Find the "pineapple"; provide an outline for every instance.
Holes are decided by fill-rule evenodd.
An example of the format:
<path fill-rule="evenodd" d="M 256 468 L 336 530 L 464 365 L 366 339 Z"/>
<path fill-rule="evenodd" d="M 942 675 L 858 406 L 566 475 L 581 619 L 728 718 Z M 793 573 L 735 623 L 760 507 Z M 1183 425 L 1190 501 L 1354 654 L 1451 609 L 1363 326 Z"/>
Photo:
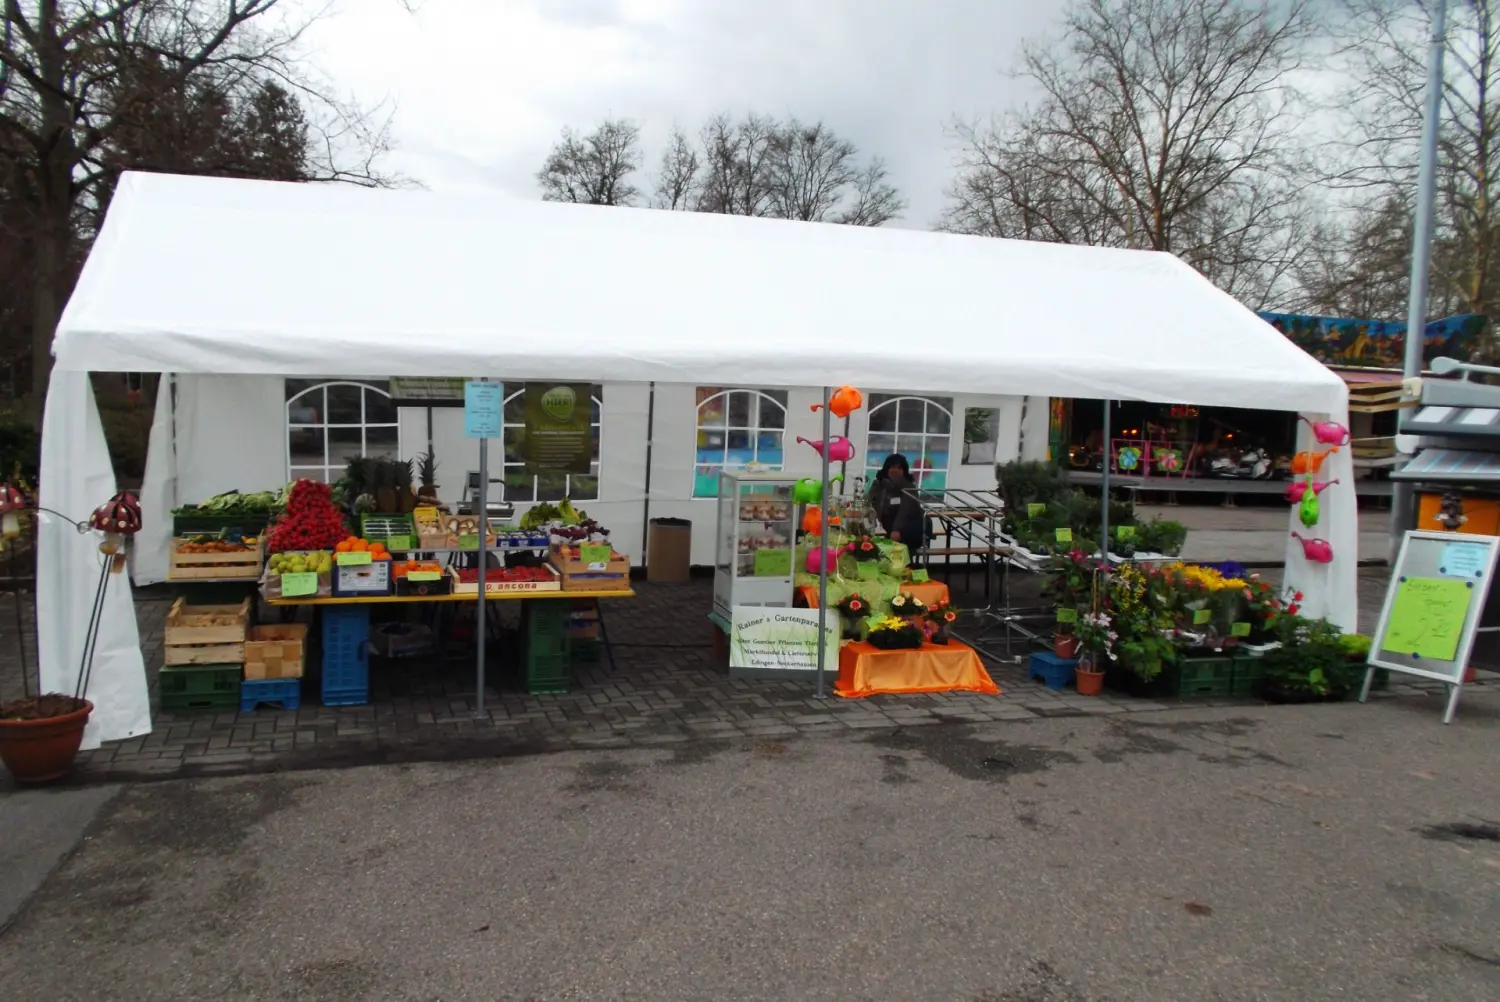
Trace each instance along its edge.
<path fill-rule="evenodd" d="M 370 492 L 375 496 L 377 503 L 377 511 L 381 513 L 390 513 L 399 512 L 395 488 L 395 479 L 392 462 L 384 460 L 378 460 L 373 463 L 372 488 Z"/>
<path fill-rule="evenodd" d="M 412 461 L 392 460 L 391 466 L 396 505 L 393 510 L 402 513 L 409 513 L 414 506 L 414 497 L 413 486 L 414 474 Z"/>

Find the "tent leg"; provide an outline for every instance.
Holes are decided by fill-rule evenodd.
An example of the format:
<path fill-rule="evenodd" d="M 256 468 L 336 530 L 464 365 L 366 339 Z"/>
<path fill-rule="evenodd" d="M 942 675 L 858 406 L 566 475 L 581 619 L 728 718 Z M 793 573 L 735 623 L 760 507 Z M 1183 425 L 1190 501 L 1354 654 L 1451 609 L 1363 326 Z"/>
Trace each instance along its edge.
<path fill-rule="evenodd" d="M 821 451 L 821 514 L 820 545 L 823 550 L 820 560 L 817 647 L 816 699 L 825 698 L 826 635 L 827 601 L 830 526 L 829 515 L 829 495 L 831 491 L 829 454 L 831 430 L 831 416 L 828 404 L 831 388 L 824 386 L 822 392 L 822 435 L 823 447 Z"/>
<path fill-rule="evenodd" d="M 487 533 L 488 521 L 487 497 L 489 476 L 488 463 L 488 438 L 479 438 L 479 480 L 476 510 L 478 515 L 478 590 L 476 598 L 476 633 L 477 639 L 475 715 L 481 718 L 485 716 L 485 688 L 487 633 L 486 608 Z"/>

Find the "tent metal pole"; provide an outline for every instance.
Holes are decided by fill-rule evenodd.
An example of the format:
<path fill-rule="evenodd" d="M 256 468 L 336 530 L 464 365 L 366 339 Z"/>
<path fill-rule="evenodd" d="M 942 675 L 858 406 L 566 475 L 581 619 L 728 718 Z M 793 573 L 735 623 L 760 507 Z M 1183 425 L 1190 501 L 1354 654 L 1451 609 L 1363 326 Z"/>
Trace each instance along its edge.
<path fill-rule="evenodd" d="M 476 613 L 477 654 L 476 659 L 476 717 L 483 717 L 485 713 L 486 639 L 486 575 L 488 555 L 486 543 L 487 539 L 488 517 L 487 501 L 489 476 L 488 463 L 488 438 L 480 438 L 479 443 L 479 479 L 476 512 L 478 516 L 478 559 Z"/>
<path fill-rule="evenodd" d="M 1104 403 L 1102 436 L 1104 453 L 1101 469 L 1101 525 L 1100 554 L 1106 568 L 1108 567 L 1109 551 L 1109 501 L 1111 454 L 1111 401 L 1107 398 Z"/>
<path fill-rule="evenodd" d="M 644 483 L 643 487 L 644 495 L 641 552 L 643 568 L 649 568 L 649 535 L 654 428 L 655 394 L 655 381 L 649 383 L 648 400 L 648 422 L 646 443 Z"/>
<path fill-rule="evenodd" d="M 831 430 L 831 414 L 828 407 L 830 388 L 826 386 L 822 390 L 822 426 L 821 473 L 822 478 L 820 546 L 823 550 L 820 561 L 817 643 L 817 662 L 816 699 L 825 698 L 826 634 L 829 546 L 831 527 L 829 519 L 829 495 L 831 491 L 829 454 Z"/>

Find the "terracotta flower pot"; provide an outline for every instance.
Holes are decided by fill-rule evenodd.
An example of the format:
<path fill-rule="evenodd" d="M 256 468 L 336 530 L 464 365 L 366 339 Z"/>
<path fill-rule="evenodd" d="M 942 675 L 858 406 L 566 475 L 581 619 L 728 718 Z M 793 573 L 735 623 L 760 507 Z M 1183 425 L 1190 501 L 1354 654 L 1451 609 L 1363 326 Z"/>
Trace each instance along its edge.
<path fill-rule="evenodd" d="M 1057 657 L 1069 659 L 1076 658 L 1080 647 L 1080 638 L 1076 635 L 1056 633 L 1054 637 L 1054 652 Z"/>
<path fill-rule="evenodd" d="M 0 759 L 18 783 L 27 785 L 50 782 L 65 776 L 71 769 L 80 747 L 84 731 L 94 705 L 85 699 L 81 708 L 60 716 L 31 720 L 0 720 Z"/>
<path fill-rule="evenodd" d="M 1076 691 L 1080 695 L 1096 696 L 1101 693 L 1104 682 L 1105 672 L 1101 670 L 1093 670 L 1092 665 L 1081 663 L 1075 670 Z"/>

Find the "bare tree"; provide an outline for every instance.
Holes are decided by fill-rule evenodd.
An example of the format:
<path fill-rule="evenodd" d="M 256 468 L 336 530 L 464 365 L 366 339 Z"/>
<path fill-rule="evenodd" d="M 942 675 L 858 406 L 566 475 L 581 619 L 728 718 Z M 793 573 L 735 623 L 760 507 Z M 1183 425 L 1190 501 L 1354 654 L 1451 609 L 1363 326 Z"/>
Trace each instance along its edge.
<path fill-rule="evenodd" d="M 1286 281 L 1299 242 L 1291 236 L 1302 216 L 1306 165 L 1299 156 L 1299 96 L 1290 84 L 1314 30 L 1305 0 L 1252 4 L 1236 0 L 1074 0 L 1065 13 L 1062 38 L 1024 45 L 1021 73 L 1036 84 L 1042 94 L 1037 106 L 992 122 L 987 128 L 957 127 L 961 154 L 943 226 L 961 231 L 1175 252 L 1231 292 L 1254 306 L 1266 304 Z"/>
<path fill-rule="evenodd" d="M 701 180 L 699 176 L 701 161 L 699 154 L 685 134 L 678 128 L 674 127 L 662 157 L 655 192 L 654 206 L 661 209 L 676 210 L 688 210 L 696 205 L 701 193 Z"/>
<path fill-rule="evenodd" d="M 292 68 L 304 23 L 270 17 L 280 0 L 2 0 L 4 17 L 0 59 L 0 153 L 8 161 L 0 178 L 27 209 L 22 215 L 33 270 L 30 333 L 34 406 L 40 407 L 51 365 L 50 343 L 73 278 L 81 226 L 99 215 L 120 168 L 131 164 L 119 151 L 132 146 L 140 149 L 164 106 L 184 100 L 206 102 L 213 91 L 221 102 L 252 95 L 271 79 L 325 104 L 333 125 L 323 137 L 325 160 L 319 175 L 373 185 L 387 181 L 373 171 L 372 158 L 384 150 L 385 131 L 347 117 L 353 110 L 328 97 Z M 343 166 L 351 153 L 359 163 Z M 360 148 L 360 138 L 375 141 Z"/>
<path fill-rule="evenodd" d="M 713 116 L 700 132 L 704 175 L 699 199 L 694 207 L 696 211 L 755 216 L 771 215 L 770 168 L 777 128 L 773 119 L 753 114 L 736 123 L 727 113 Z"/>
<path fill-rule="evenodd" d="M 1444 86 L 1439 124 L 1437 195 L 1429 315 L 1451 312 L 1489 313 L 1500 295 L 1500 5 L 1487 0 L 1449 0 Z M 1352 267 L 1374 276 L 1383 275 L 1390 287 L 1379 295 L 1383 301 L 1403 303 L 1397 313 L 1404 318 L 1408 276 L 1398 268 L 1383 267 L 1381 257 L 1362 269 L 1358 239 L 1371 235 L 1359 220 L 1387 216 L 1389 206 L 1405 203 L 1414 187 L 1425 98 L 1427 35 L 1431 4 L 1410 0 L 1344 0 L 1348 86 L 1337 103 L 1347 116 L 1339 135 L 1348 137 L 1329 145 L 1333 163 L 1327 172 L 1334 186 L 1356 189 L 1360 211 L 1349 227 Z M 1406 214 L 1402 234 L 1409 245 L 1412 227 Z"/>
<path fill-rule="evenodd" d="M 641 193 L 628 179 L 641 166 L 642 158 L 639 143 L 639 126 L 626 120 L 607 120 L 584 136 L 565 128 L 559 141 L 553 147 L 537 176 L 544 200 L 603 205 L 633 205 Z"/>

